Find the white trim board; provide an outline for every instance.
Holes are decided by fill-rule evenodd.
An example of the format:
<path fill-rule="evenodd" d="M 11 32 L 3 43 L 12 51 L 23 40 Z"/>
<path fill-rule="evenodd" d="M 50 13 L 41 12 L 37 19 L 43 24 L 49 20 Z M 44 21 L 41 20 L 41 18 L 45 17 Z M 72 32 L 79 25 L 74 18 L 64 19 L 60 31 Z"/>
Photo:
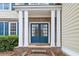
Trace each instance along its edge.
<path fill-rule="evenodd" d="M 61 9 L 62 6 L 60 5 L 54 5 L 56 6 L 52 5 L 53 6 L 48 5 L 50 6 L 26 6 L 28 7 L 24 6 L 14 6 L 15 8 L 15 10 L 54 10 Z"/>
<path fill-rule="evenodd" d="M 56 47 L 55 44 L 55 10 L 52 10 L 51 13 L 51 47 Z"/>
<path fill-rule="evenodd" d="M 71 50 L 72 49 L 67 48 L 63 46 L 62 49 L 63 52 L 70 56 L 79 56 L 79 53 L 76 52 Z"/>

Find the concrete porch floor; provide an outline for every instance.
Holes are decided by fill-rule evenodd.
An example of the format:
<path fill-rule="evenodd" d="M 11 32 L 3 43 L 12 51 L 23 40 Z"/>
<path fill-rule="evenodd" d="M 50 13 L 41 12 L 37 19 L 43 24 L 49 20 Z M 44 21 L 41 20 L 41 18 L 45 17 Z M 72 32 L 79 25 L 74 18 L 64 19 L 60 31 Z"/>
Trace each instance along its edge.
<path fill-rule="evenodd" d="M 18 47 L 14 49 L 15 54 L 14 52 L 13 57 L 14 55 L 17 56 L 64 56 L 66 55 L 62 52 L 61 48 L 53 47 L 53 48 L 49 46 L 40 46 L 30 45 L 32 46 L 24 47 Z"/>

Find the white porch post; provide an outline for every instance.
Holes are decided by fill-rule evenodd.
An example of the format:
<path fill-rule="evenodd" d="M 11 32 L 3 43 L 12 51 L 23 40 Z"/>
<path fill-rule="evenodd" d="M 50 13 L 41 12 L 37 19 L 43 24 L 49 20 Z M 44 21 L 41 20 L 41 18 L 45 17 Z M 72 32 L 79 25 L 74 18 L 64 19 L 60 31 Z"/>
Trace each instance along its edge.
<path fill-rule="evenodd" d="M 19 11 L 19 44 L 18 42 L 19 46 L 18 44 L 19 47 L 23 47 L 23 18 L 22 11 Z"/>
<path fill-rule="evenodd" d="M 60 41 L 60 9 L 58 9 L 57 12 L 57 44 L 56 42 L 57 47 L 60 47 L 61 46 Z"/>
<path fill-rule="evenodd" d="M 24 47 L 27 47 L 28 45 L 28 32 L 29 34 L 28 29 L 28 11 L 26 9 L 24 12 Z"/>
<path fill-rule="evenodd" d="M 51 13 L 51 47 L 55 47 L 55 10 L 52 10 Z"/>

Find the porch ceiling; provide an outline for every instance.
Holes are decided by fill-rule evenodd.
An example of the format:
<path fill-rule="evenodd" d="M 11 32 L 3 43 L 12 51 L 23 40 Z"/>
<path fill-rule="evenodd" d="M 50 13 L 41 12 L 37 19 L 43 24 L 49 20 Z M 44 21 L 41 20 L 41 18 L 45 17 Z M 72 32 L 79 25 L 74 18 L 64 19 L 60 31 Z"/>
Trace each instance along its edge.
<path fill-rule="evenodd" d="M 31 17 L 51 17 L 51 11 L 47 10 L 31 10 L 33 11 L 28 11 L 28 16 Z"/>

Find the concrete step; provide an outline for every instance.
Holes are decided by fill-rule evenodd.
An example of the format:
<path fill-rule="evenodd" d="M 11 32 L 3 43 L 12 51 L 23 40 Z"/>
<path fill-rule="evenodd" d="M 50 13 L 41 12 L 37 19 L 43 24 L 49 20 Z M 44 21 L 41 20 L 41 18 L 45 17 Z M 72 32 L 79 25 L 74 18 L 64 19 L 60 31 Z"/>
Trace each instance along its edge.
<path fill-rule="evenodd" d="M 64 55 L 61 49 L 62 48 L 45 48 L 41 47 L 43 48 L 37 47 L 19 47 L 14 49 L 15 53 L 15 55 L 22 56 L 37 55 L 40 55 L 40 57 L 43 53 L 43 55 L 56 56 L 54 55 L 58 56 L 62 55 L 60 56 Z"/>
<path fill-rule="evenodd" d="M 31 55 L 27 55 L 30 56 L 50 56 L 46 54 L 29 54 Z"/>
<path fill-rule="evenodd" d="M 46 50 L 34 49 L 36 50 L 32 50 L 32 52 L 46 52 Z"/>

